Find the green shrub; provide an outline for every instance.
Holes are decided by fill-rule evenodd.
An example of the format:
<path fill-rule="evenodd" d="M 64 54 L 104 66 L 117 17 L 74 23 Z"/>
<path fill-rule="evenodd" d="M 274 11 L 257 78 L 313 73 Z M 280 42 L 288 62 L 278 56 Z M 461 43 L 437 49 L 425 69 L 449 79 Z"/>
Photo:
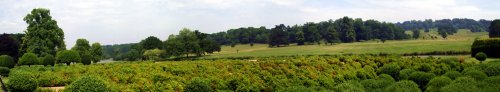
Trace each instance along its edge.
<path fill-rule="evenodd" d="M 446 84 L 450 84 L 452 81 L 453 80 L 445 76 L 438 76 L 440 77 L 435 77 L 431 79 L 427 85 L 428 87 L 432 86 L 433 87 L 439 87 L 439 88 L 448 85 Z"/>
<path fill-rule="evenodd" d="M 387 74 L 392 76 L 393 77 L 397 77 L 398 74 L 401 68 L 399 65 L 392 63 L 394 64 L 386 64 L 382 67 L 381 67 L 379 72 L 381 73 L 379 74 Z"/>
<path fill-rule="evenodd" d="M 432 73 L 428 73 L 419 71 L 415 71 L 417 72 L 412 73 L 409 78 L 409 80 L 411 80 L 417 83 L 420 87 L 420 88 L 424 89 L 427 83 L 434 77 L 436 76 Z"/>
<path fill-rule="evenodd" d="M 459 77 L 450 84 L 441 88 L 441 91 L 446 92 L 476 92 L 478 89 L 476 85 L 476 81 L 473 78 L 469 77 Z"/>
<path fill-rule="evenodd" d="M 482 80 L 488 77 L 484 72 L 477 70 L 472 70 L 470 71 L 464 71 L 464 76 L 469 76 L 473 78 L 475 78 L 473 79 L 480 81 L 478 80 Z"/>
<path fill-rule="evenodd" d="M 347 81 L 349 82 L 342 83 L 334 87 L 334 92 L 365 92 L 363 86 L 359 83 L 355 81 Z"/>
<path fill-rule="evenodd" d="M 26 73 L 19 73 L 11 75 L 10 74 L 9 80 L 7 84 L 8 87 L 11 91 L 16 92 L 30 92 L 36 90 L 37 86 L 37 82 L 34 77 L 30 74 Z"/>
<path fill-rule="evenodd" d="M 460 72 L 456 71 L 450 71 L 446 72 L 443 76 L 447 76 L 449 78 L 453 80 L 459 77 L 462 77 L 462 74 Z"/>
<path fill-rule="evenodd" d="M 78 52 L 73 50 L 62 50 L 64 51 L 59 51 L 56 56 L 57 63 L 66 63 L 64 64 L 69 65 L 73 62 L 80 62 L 81 57 L 80 56 Z"/>
<path fill-rule="evenodd" d="M 481 52 L 480 52 L 476 54 L 475 57 L 477 60 L 482 61 L 486 60 L 487 56 L 485 53 Z"/>
<path fill-rule="evenodd" d="M 431 65 L 427 63 L 422 63 L 424 64 L 420 64 L 418 68 L 419 71 L 428 72 L 432 70 L 432 66 Z"/>
<path fill-rule="evenodd" d="M 65 91 L 74 92 L 106 92 L 110 91 L 110 90 L 106 83 L 98 77 L 90 76 L 84 76 L 70 84 L 66 89 Z"/>
<path fill-rule="evenodd" d="M 477 92 L 496 92 L 496 91 L 500 90 L 500 76 L 491 76 L 493 77 L 489 77 L 483 80 L 482 82 L 478 83 L 478 87 L 479 91 Z"/>
<path fill-rule="evenodd" d="M 11 56 L 5 55 L 1 55 L 0 58 L 0 66 L 4 67 L 13 68 L 15 66 L 15 62 L 13 58 Z"/>
<path fill-rule="evenodd" d="M 18 65 L 29 65 L 27 66 L 33 65 L 38 63 L 38 58 L 36 54 L 32 53 L 25 53 L 19 60 Z"/>
<path fill-rule="evenodd" d="M 483 80 L 483 81 L 487 83 L 495 84 L 496 85 L 500 85 L 500 76 L 494 76 L 486 78 Z"/>
<path fill-rule="evenodd" d="M 491 62 L 487 64 L 486 64 L 483 71 L 489 76 L 500 76 L 500 63 L 498 62 Z"/>
<path fill-rule="evenodd" d="M 81 54 L 81 63 L 84 65 L 90 65 L 92 62 L 92 55 L 89 53 L 87 52 L 85 52 Z"/>
<path fill-rule="evenodd" d="M 409 77 L 411 73 L 415 72 L 415 70 L 411 69 L 404 69 L 400 71 L 399 74 L 399 80 L 407 80 Z"/>
<path fill-rule="evenodd" d="M 421 92 L 420 88 L 419 90 L 419 84 L 418 86 L 415 82 L 406 80 L 402 80 L 402 81 L 397 82 L 389 86 L 384 90 L 387 92 Z"/>
<path fill-rule="evenodd" d="M 480 52 L 483 52 L 490 57 L 500 57 L 500 38 L 490 38 L 488 39 L 479 39 L 474 41 L 471 47 L 471 53 L 472 57 L 475 57 L 476 54 Z"/>
<path fill-rule="evenodd" d="M 49 65 L 54 66 L 55 64 L 55 57 L 53 55 L 47 54 L 49 55 L 45 55 L 43 58 L 42 56 L 41 63 L 42 61 L 41 65 L 48 66 Z"/>
<path fill-rule="evenodd" d="M 184 91 L 187 92 L 212 92 L 212 90 L 208 83 L 207 82 L 197 78 L 196 78 L 192 80 L 191 81 L 189 84 L 187 84 Z"/>
<path fill-rule="evenodd" d="M 0 75 L 4 76 L 8 76 L 8 75 L 10 72 L 9 68 L 5 67 L 0 67 Z"/>

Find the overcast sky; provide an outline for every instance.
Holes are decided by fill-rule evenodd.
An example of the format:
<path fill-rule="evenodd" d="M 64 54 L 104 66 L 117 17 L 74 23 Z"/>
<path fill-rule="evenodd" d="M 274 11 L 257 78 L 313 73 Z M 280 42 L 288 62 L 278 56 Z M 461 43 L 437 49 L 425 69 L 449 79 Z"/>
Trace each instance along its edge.
<path fill-rule="evenodd" d="M 494 19 L 498 19 L 500 15 L 500 0 L 0 0 L 0 33 L 21 33 L 26 30 L 27 24 L 21 19 L 34 8 L 46 8 L 51 10 L 51 14 L 58 24 L 65 32 L 65 41 L 68 47 L 73 47 L 77 38 L 84 38 L 92 42 L 99 42 L 102 44 L 111 44 L 132 43 L 137 42 L 149 36 L 155 36 L 164 41 L 169 34 L 177 34 L 181 28 L 185 28 L 196 29 L 206 33 L 211 33 L 225 31 L 232 28 L 265 26 L 269 28 L 277 24 L 284 24 L 288 25 L 301 24 L 308 22 L 316 22 L 339 18 L 345 16 L 367 19 L 373 19 L 390 22 L 398 22 L 408 20 L 437 19 L 450 18 Z"/>

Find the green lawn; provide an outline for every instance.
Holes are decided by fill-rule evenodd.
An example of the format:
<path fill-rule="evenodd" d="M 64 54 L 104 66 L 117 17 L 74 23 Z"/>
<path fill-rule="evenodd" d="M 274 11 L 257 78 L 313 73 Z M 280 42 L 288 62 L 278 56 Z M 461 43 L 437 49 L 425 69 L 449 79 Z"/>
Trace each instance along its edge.
<path fill-rule="evenodd" d="M 356 54 L 371 53 L 386 53 L 399 54 L 417 52 L 447 51 L 469 51 L 472 43 L 475 38 L 480 37 L 487 37 L 487 32 L 472 33 L 468 30 L 459 30 L 459 32 L 453 35 L 451 35 L 446 39 L 441 38 L 435 39 L 429 39 L 429 35 L 432 36 L 436 36 L 440 37 L 435 30 L 431 30 L 431 32 L 427 33 L 422 32 L 420 38 L 417 40 L 389 41 L 383 43 L 375 41 L 371 41 L 350 43 L 343 43 L 335 45 L 308 45 L 302 46 L 292 45 L 287 47 L 273 48 L 268 48 L 268 44 L 257 44 L 252 47 L 249 45 L 238 45 L 235 47 L 223 46 L 221 52 L 212 54 L 206 57 L 207 58 L 239 57 L 250 56 L 256 57 L 263 56 L 272 56 L 295 55 L 308 55 L 331 54 L 335 54 L 352 53 Z"/>

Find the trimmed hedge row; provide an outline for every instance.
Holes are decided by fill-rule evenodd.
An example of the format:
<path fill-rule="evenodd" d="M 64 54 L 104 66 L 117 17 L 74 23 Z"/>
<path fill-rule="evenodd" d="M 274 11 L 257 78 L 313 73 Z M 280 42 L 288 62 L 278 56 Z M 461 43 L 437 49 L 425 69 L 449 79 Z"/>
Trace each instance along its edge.
<path fill-rule="evenodd" d="M 475 57 L 476 53 L 483 52 L 489 57 L 495 57 L 499 58 L 500 56 L 500 38 L 492 38 L 488 39 L 479 39 L 474 41 L 471 48 L 471 56 L 474 57 Z"/>

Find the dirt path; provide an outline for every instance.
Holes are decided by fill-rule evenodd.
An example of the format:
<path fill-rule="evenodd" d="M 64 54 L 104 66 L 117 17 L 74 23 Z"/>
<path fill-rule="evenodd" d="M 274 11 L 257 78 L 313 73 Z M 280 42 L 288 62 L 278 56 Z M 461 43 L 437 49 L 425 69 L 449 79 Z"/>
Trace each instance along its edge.
<path fill-rule="evenodd" d="M 62 86 L 60 87 L 41 87 L 39 88 L 46 89 L 50 89 L 54 91 L 55 92 L 60 92 L 61 91 L 66 87 Z"/>

